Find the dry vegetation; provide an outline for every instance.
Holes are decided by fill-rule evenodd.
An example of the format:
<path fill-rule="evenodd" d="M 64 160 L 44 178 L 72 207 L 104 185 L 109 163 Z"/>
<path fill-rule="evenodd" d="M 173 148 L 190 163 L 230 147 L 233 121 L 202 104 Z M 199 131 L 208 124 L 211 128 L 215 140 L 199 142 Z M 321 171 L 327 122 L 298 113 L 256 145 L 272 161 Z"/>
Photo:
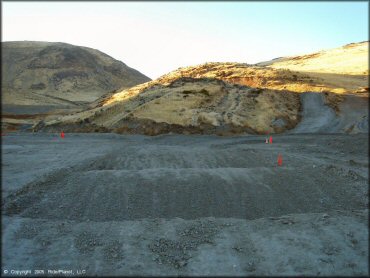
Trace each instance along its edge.
<path fill-rule="evenodd" d="M 348 64 L 352 74 L 347 77 L 348 72 L 319 71 L 314 74 L 308 71 L 293 71 L 288 68 L 274 68 L 276 64 L 266 62 L 262 65 L 252 65 L 237 63 L 211 63 L 178 69 L 155 80 L 135 86 L 131 88 L 109 94 L 92 104 L 91 109 L 64 117 L 61 121 L 56 120 L 46 123 L 46 129 L 63 129 L 90 131 L 112 131 L 128 133 L 141 133 L 153 135 L 167 132 L 190 133 L 208 133 L 225 134 L 246 132 L 260 134 L 268 132 L 283 132 L 294 127 L 299 122 L 301 106 L 299 93 L 306 92 L 320 92 L 325 94 L 327 104 L 338 112 L 338 106 L 342 99 L 342 94 L 368 92 L 364 82 L 368 80 L 366 75 L 354 75 L 356 69 L 361 68 L 363 73 L 368 71 L 363 64 L 351 66 L 351 63 L 356 63 L 360 53 L 363 61 L 366 57 L 362 51 L 367 44 L 361 43 L 355 46 L 344 47 L 343 55 L 346 59 L 352 51 L 357 58 L 352 59 L 348 58 Z M 318 64 L 323 55 L 323 64 L 331 61 L 325 51 L 317 54 L 287 59 L 283 62 L 275 60 L 277 64 L 282 63 L 295 63 Z M 341 51 L 327 51 L 335 56 L 337 61 L 341 60 Z M 310 62 L 313 58 L 315 62 Z M 36 126 L 36 130 L 41 127 Z"/>
<path fill-rule="evenodd" d="M 81 125 L 85 124 L 87 132 L 90 127 L 102 126 L 110 130 L 114 130 L 118 132 L 128 132 L 150 134 L 158 134 L 168 132 L 172 130 L 182 133 L 212 133 L 223 134 L 238 133 L 247 131 L 253 133 L 280 132 L 295 126 L 299 120 L 300 103 L 298 94 L 284 90 L 278 92 L 268 89 L 252 88 L 247 86 L 225 82 L 215 78 L 196 78 L 182 77 L 166 85 L 155 85 L 140 91 L 134 91 L 137 87 L 131 89 L 120 95 L 120 100 L 116 99 L 112 102 L 105 102 L 102 106 L 76 114 L 64 117 L 64 125 L 76 124 Z M 277 120 L 280 124 L 276 125 Z"/>
<path fill-rule="evenodd" d="M 315 82 L 319 81 L 325 86 L 332 88 L 334 93 L 349 93 L 356 92 L 368 87 L 368 81 L 369 68 L 368 64 L 369 52 L 369 42 L 363 42 L 359 43 L 353 43 L 337 48 L 307 55 L 283 58 L 257 64 L 261 66 L 267 66 L 274 69 L 287 69 L 308 75 Z"/>
<path fill-rule="evenodd" d="M 18 41 L 14 42 L 2 42 L 2 103 L 16 105 L 44 105 L 67 106 L 75 106 L 77 102 L 90 102 L 96 100 L 108 91 L 119 88 L 128 88 L 150 80 L 149 78 L 119 61 L 95 49 L 62 43 Z"/>
<path fill-rule="evenodd" d="M 270 61 L 257 64 L 260 65 L 266 65 L 276 69 L 288 69 L 301 72 L 322 73 L 327 73 L 343 75 L 361 75 L 365 76 L 369 74 L 368 65 L 368 60 L 363 58 L 368 57 L 369 46 L 369 42 L 365 42 L 348 44 L 342 47 L 333 49 L 320 51 L 321 52 L 306 55 L 277 59 Z"/>

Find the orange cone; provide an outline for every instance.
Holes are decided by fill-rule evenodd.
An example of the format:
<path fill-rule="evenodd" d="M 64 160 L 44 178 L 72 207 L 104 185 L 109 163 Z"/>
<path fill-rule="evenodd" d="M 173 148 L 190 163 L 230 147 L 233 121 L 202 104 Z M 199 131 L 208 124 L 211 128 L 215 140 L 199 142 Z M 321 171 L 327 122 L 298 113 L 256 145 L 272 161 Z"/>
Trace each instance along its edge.
<path fill-rule="evenodd" d="M 62 131 L 60 135 L 62 139 L 63 138 L 65 137 L 65 136 L 64 132 Z"/>
<path fill-rule="evenodd" d="M 270 136 L 269 141 L 269 142 L 271 145 L 273 141 L 272 136 Z"/>
<path fill-rule="evenodd" d="M 282 156 L 280 153 L 278 156 L 278 161 L 277 159 L 278 165 L 278 166 L 282 166 Z"/>

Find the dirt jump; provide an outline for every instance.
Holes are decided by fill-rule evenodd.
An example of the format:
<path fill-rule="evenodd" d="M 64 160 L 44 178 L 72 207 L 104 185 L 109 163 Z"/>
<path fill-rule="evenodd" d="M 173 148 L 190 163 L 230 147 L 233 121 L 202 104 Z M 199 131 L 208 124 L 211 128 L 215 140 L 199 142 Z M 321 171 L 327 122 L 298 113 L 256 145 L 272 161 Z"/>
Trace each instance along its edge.
<path fill-rule="evenodd" d="M 75 275 L 83 270 L 86 275 L 108 276 L 115 275 L 294 275 L 368 275 L 368 134 L 305 134 L 273 135 L 273 144 L 265 144 L 265 136 L 238 136 L 230 137 L 191 135 L 163 135 L 154 137 L 134 135 L 102 134 L 66 134 L 62 139 L 59 134 L 41 133 L 16 133 L 3 137 L 2 151 L 3 155 L 3 198 L 2 207 L 3 241 L 2 256 L 4 269 L 34 269 L 70 271 Z M 306 95 L 307 101 L 321 101 L 314 95 Z M 332 117 L 331 113 L 322 111 L 320 116 Z M 327 122 L 323 121 L 316 131 L 321 131 Z M 279 153 L 283 160 L 278 164 Z M 301 123 L 307 125 L 309 118 Z"/>

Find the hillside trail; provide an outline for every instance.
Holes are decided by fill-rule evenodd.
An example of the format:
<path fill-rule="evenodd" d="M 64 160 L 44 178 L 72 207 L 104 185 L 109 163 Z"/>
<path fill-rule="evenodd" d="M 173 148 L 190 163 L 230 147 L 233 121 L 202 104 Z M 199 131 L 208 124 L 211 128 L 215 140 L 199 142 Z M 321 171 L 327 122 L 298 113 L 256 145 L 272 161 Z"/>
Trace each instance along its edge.
<path fill-rule="evenodd" d="M 341 132 L 350 133 L 368 133 L 368 98 L 354 95 L 346 95 L 343 101 L 339 106 L 339 111 L 338 116 L 332 108 L 325 104 L 325 97 L 323 93 L 308 92 L 301 94 L 301 100 L 303 108 L 301 122 L 293 129 L 286 133 L 343 133 Z"/>

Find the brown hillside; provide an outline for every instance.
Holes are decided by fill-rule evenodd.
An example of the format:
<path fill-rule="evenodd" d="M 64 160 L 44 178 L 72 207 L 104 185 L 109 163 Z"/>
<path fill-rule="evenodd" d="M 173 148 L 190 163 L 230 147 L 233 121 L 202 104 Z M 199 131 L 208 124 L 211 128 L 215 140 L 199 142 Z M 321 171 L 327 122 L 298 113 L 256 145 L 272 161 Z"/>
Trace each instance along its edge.
<path fill-rule="evenodd" d="M 72 107 L 80 103 L 92 102 L 107 92 L 120 88 L 128 88 L 150 80 L 149 78 L 119 61 L 97 50 L 91 48 L 76 46 L 64 43 L 19 41 L 15 42 L 2 42 L 2 105 L 53 106 L 67 106 Z"/>
<path fill-rule="evenodd" d="M 307 92 L 314 92 L 323 93 L 326 103 L 337 111 L 344 94 L 366 92 L 367 75 L 354 76 L 353 82 L 339 82 L 338 79 L 328 77 L 327 75 L 340 73 L 318 73 L 314 76 L 307 72 L 301 72 L 258 65 L 252 65 L 236 63 L 208 63 L 202 65 L 180 68 L 155 80 L 124 90 L 108 95 L 95 102 L 89 110 L 74 114 L 46 123 L 46 129 L 58 129 L 62 128 L 73 131 L 109 131 L 150 134 L 151 135 L 171 132 L 188 133 L 213 133 L 222 134 L 246 132 L 251 133 L 283 132 L 292 128 L 300 121 L 301 104 L 300 93 Z M 354 60 L 348 59 L 348 66 L 354 68 L 350 65 Z M 316 55 L 304 59 L 317 59 Z M 362 72 L 367 72 L 365 67 Z M 363 60 L 367 57 L 363 54 Z M 36 130 L 42 127 L 37 126 Z"/>

